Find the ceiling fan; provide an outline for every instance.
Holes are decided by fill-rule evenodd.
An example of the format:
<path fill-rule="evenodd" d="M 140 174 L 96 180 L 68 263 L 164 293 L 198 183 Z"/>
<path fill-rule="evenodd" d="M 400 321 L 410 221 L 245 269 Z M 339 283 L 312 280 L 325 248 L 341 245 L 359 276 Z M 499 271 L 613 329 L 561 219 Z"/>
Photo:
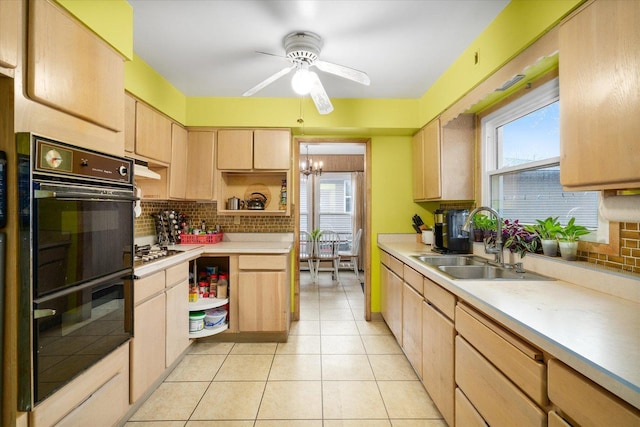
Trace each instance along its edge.
<path fill-rule="evenodd" d="M 370 82 L 368 75 L 364 72 L 340 65 L 323 61 L 318 59 L 322 45 L 322 40 L 320 36 L 312 32 L 302 31 L 288 34 L 283 41 L 286 56 L 277 55 L 264 52 L 257 53 L 284 58 L 292 64 L 279 71 L 245 92 L 242 96 L 250 96 L 294 70 L 295 74 L 292 79 L 292 86 L 295 92 L 301 95 L 310 94 L 317 109 L 320 114 L 327 114 L 334 110 L 327 94 L 317 74 L 309 69 L 314 66 L 321 70 L 368 86 Z"/>

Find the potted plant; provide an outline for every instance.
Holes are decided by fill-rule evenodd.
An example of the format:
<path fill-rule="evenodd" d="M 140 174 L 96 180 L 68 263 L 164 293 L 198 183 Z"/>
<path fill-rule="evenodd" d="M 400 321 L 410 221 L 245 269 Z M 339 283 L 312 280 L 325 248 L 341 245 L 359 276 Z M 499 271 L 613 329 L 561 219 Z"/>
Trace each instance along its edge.
<path fill-rule="evenodd" d="M 544 220 L 536 220 L 536 224 L 525 226 L 525 229 L 530 232 L 534 233 L 539 237 L 544 255 L 551 256 L 557 256 L 558 241 L 557 240 L 562 230 L 562 226 L 558 220 L 558 217 L 549 217 Z"/>
<path fill-rule="evenodd" d="M 486 238 L 490 236 L 492 231 L 496 230 L 496 222 L 495 218 L 488 216 L 484 214 L 476 214 L 473 219 L 474 235 L 474 242 L 482 242 Z"/>
<path fill-rule="evenodd" d="M 562 227 L 559 240 L 560 252 L 563 259 L 568 260 L 577 260 L 577 255 L 578 241 L 579 237 L 590 233 L 587 228 L 583 226 L 575 224 L 575 217 L 572 217 L 569 221 L 566 226 Z"/>
<path fill-rule="evenodd" d="M 505 219 L 502 233 L 503 239 L 503 247 L 509 249 L 511 253 L 518 253 L 521 257 L 525 257 L 527 252 L 536 253 L 538 250 L 538 240 L 536 235 L 528 230 L 516 220 L 512 221 Z"/>

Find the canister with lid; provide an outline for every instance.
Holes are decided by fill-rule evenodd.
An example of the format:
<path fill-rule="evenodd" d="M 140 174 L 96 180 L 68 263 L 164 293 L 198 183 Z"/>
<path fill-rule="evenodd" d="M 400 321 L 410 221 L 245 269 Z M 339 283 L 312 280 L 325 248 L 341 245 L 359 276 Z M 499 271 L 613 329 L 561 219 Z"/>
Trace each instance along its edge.
<path fill-rule="evenodd" d="M 205 311 L 194 311 L 189 313 L 189 332 L 191 333 L 200 331 L 204 329 L 204 325 Z"/>

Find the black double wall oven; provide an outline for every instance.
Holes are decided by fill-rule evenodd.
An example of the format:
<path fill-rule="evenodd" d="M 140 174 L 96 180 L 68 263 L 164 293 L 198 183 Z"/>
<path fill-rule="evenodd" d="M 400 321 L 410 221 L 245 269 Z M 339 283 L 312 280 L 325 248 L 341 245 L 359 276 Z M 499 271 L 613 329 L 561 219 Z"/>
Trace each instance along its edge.
<path fill-rule="evenodd" d="M 17 135 L 18 153 L 20 241 L 19 292 L 19 410 L 27 411 L 130 339 L 132 331 L 133 225 L 133 209 L 134 195 L 131 160 L 95 152 L 31 134 Z"/>

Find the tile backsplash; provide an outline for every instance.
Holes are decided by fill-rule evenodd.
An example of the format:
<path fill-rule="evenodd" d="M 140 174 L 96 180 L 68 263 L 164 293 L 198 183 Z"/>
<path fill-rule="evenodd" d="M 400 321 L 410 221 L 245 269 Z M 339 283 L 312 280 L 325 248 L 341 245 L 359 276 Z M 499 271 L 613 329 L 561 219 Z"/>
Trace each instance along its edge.
<path fill-rule="evenodd" d="M 640 274 L 640 223 L 620 223 L 620 256 L 600 254 L 591 252 L 580 251 L 578 255 L 580 260 L 615 269 Z"/>
<path fill-rule="evenodd" d="M 270 215 L 260 216 L 246 216 L 238 215 L 241 223 L 235 224 L 235 216 L 217 215 L 217 206 L 216 202 L 205 203 L 170 201 L 145 201 L 141 203 L 142 211 L 141 216 L 135 219 L 135 237 L 155 235 L 155 222 L 152 214 L 167 210 L 174 210 L 187 216 L 194 228 L 199 227 L 202 220 L 206 221 L 207 227 L 213 228 L 217 223 L 224 232 L 256 232 L 267 233 L 294 232 L 294 217 Z"/>

